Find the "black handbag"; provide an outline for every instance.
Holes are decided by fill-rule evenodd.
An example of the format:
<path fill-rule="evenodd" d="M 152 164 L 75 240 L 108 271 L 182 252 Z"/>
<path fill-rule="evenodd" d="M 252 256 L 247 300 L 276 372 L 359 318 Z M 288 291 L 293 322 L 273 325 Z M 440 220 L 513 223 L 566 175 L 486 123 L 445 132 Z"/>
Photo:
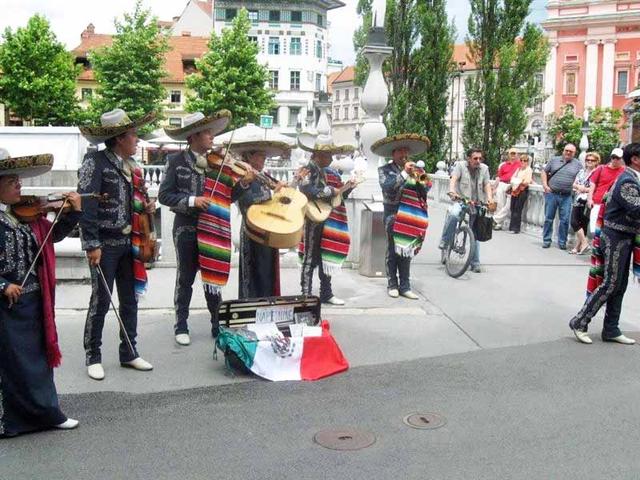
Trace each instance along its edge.
<path fill-rule="evenodd" d="M 491 240 L 492 236 L 493 228 L 493 220 L 491 217 L 487 216 L 485 210 L 476 215 L 472 230 L 473 230 L 476 240 L 480 242 L 485 242 Z"/>

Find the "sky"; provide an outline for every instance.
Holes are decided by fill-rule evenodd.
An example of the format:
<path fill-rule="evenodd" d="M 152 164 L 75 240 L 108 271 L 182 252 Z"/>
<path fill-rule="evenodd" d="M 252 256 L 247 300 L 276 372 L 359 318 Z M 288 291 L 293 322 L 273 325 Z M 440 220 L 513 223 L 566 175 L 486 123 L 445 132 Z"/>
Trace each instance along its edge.
<path fill-rule="evenodd" d="M 121 17 L 123 12 L 131 10 L 135 2 L 130 0 L 0 0 L 0 32 L 4 32 L 6 27 L 16 28 L 24 25 L 31 16 L 37 13 L 43 14 L 48 18 L 57 37 L 71 50 L 79 44 L 81 31 L 90 23 L 94 23 L 97 33 L 114 33 L 113 21 L 115 17 Z M 352 64 L 355 57 L 352 41 L 352 37 L 355 26 L 359 24 L 355 9 L 358 0 L 343 0 L 346 6 L 329 12 L 331 52 L 331 58 L 343 61 L 345 65 Z M 179 15 L 186 4 L 187 0 L 144 0 L 144 4 L 161 20 L 168 20 Z M 470 7 L 467 0 L 448 0 L 449 17 L 453 19 L 457 27 L 459 41 L 463 42 Z M 539 21 L 545 18 L 545 0 L 532 0 L 531 21 Z"/>

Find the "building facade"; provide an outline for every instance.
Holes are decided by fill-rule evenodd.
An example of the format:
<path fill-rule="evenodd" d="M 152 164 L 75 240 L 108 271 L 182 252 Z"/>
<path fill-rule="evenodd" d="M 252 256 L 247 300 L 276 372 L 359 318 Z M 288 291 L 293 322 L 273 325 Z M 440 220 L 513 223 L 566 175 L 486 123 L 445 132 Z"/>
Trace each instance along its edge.
<path fill-rule="evenodd" d="M 577 115 L 583 115 L 586 109 L 597 107 L 609 107 L 622 110 L 629 105 L 628 94 L 637 87 L 640 80 L 640 2 L 636 0 L 550 0 L 547 5 L 548 19 L 541 23 L 550 42 L 551 52 L 546 71 L 545 89 L 548 96 L 545 102 L 545 113 L 561 113 L 565 105 L 572 105 Z"/>
<path fill-rule="evenodd" d="M 326 91 L 330 44 L 328 33 L 327 11 L 342 7 L 344 3 L 337 0 L 300 0 L 293 2 L 259 0 L 247 1 L 220 0 L 215 2 L 214 11 L 214 27 L 217 34 L 229 26 L 241 8 L 247 8 L 252 25 L 249 35 L 257 44 L 259 48 L 258 61 L 269 69 L 269 86 L 274 92 L 278 108 L 271 112 L 274 117 L 274 125 L 278 125 L 281 133 L 295 135 L 297 126 L 304 128 L 313 126 L 319 113 L 317 108 L 318 96 L 320 92 Z"/>
<path fill-rule="evenodd" d="M 339 144 L 349 144 L 359 148 L 359 132 L 364 120 L 364 116 L 360 102 L 360 96 L 362 92 L 362 88 L 355 85 L 354 81 L 355 77 L 355 67 L 349 66 L 341 71 L 328 76 L 329 90 L 332 105 L 330 111 L 333 138 Z"/>

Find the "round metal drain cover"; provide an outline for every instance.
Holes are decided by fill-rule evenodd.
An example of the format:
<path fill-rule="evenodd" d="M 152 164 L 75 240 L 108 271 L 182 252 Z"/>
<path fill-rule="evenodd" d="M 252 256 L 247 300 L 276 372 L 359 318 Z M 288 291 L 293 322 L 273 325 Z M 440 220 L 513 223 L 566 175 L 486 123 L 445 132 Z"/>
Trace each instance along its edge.
<path fill-rule="evenodd" d="M 420 429 L 436 429 L 441 427 L 446 424 L 446 420 L 443 416 L 433 413 L 414 413 L 404 417 L 403 422 L 407 425 L 413 428 Z"/>
<path fill-rule="evenodd" d="M 360 450 L 368 447 L 374 444 L 376 440 L 376 436 L 370 432 L 345 428 L 346 429 L 324 430 L 315 434 L 314 439 L 316 443 L 328 449 L 346 451 Z"/>

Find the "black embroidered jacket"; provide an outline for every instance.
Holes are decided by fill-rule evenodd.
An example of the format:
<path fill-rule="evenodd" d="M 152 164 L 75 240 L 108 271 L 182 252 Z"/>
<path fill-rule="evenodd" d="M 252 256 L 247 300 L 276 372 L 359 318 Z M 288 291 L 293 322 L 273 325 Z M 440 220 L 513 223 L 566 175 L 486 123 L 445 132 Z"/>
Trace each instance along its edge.
<path fill-rule="evenodd" d="M 176 212 L 176 219 L 189 223 L 196 223 L 199 212 L 199 209 L 189 206 L 189 197 L 193 197 L 202 196 L 204 191 L 205 174 L 197 171 L 195 167 L 195 158 L 192 152 L 188 150 L 186 151 L 174 154 L 168 156 L 165 174 L 160 186 L 158 199 L 161 204 L 170 207 L 171 211 Z"/>
<path fill-rule="evenodd" d="M 79 171 L 78 193 L 92 193 L 107 194 L 109 198 L 100 201 L 92 198 L 83 198 L 82 206 L 84 213 L 80 221 L 82 245 L 83 250 L 89 250 L 100 248 L 104 245 L 125 245 L 130 242 L 132 207 L 132 184 L 123 171 L 122 161 L 110 150 L 88 153 L 85 157 Z"/>
<path fill-rule="evenodd" d="M 604 226 L 619 231 L 636 235 L 640 233 L 640 182 L 636 174 L 628 166 L 618 178 L 609 192 L 604 217 Z"/>

